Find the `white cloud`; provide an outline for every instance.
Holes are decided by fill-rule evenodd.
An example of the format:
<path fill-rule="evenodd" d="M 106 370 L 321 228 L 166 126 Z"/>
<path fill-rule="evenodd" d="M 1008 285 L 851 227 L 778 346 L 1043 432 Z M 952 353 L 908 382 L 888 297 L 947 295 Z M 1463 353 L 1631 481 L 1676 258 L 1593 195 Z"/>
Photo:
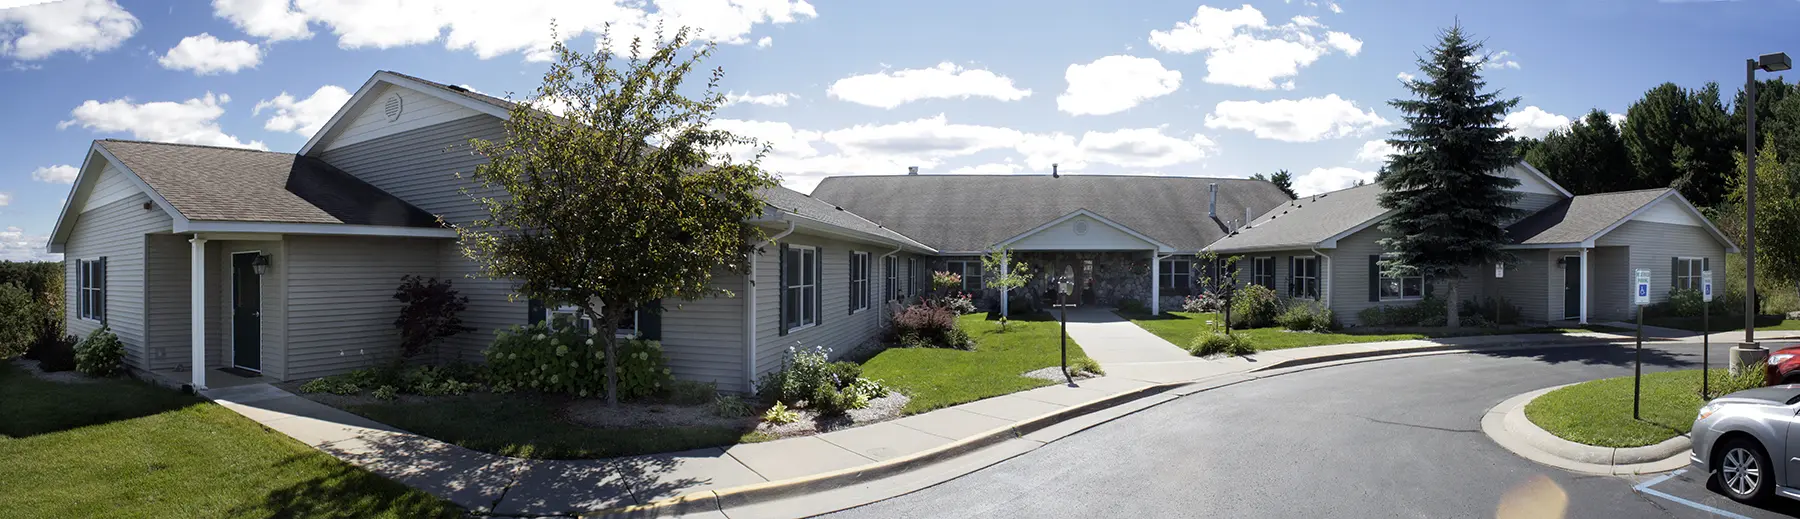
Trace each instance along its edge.
<path fill-rule="evenodd" d="M 1328 3 L 1328 7 L 1333 13 L 1340 14 L 1344 11 L 1340 6 L 1340 5 L 1334 2 L 1330 2 L 1332 3 Z"/>
<path fill-rule="evenodd" d="M 1542 138 L 1554 129 L 1567 127 L 1572 120 L 1568 117 L 1548 112 L 1536 106 L 1528 106 L 1523 109 L 1505 115 L 1502 121 L 1503 125 L 1512 128 L 1512 134 L 1516 136 Z"/>
<path fill-rule="evenodd" d="M 1407 72 L 1401 72 L 1396 75 L 1398 80 L 1405 82 L 1409 82 L 1413 81 L 1416 77 L 1415 75 Z"/>
<path fill-rule="evenodd" d="M 215 13 L 249 34 L 274 40 L 309 38 L 311 23 L 332 32 L 340 48 L 388 48 L 431 43 L 441 39 L 448 50 L 468 50 L 483 59 L 521 51 L 531 61 L 547 61 L 553 41 L 549 32 L 553 20 L 562 41 L 611 29 L 616 51 L 627 51 L 633 37 L 652 39 L 659 22 L 668 28 L 692 27 L 698 39 L 727 44 L 750 44 L 749 33 L 757 24 L 784 24 L 817 17 L 816 9 L 804 0 L 773 0 L 686 2 L 657 2 L 653 12 L 646 2 L 623 0 L 550 0 L 527 2 L 485 2 L 462 0 L 409 0 L 377 2 L 343 0 L 214 0 Z"/>
<path fill-rule="evenodd" d="M 931 68 L 899 70 L 852 76 L 837 80 L 828 88 L 827 93 L 832 97 L 864 105 L 890 109 L 909 102 L 935 98 L 955 98 L 986 97 L 1004 101 L 1015 101 L 1030 96 L 1032 90 L 1016 88 L 1012 79 L 981 69 L 965 69 L 948 61 Z"/>
<path fill-rule="evenodd" d="M 312 32 L 308 29 L 307 16 L 291 8 L 291 0 L 212 0 L 215 16 L 225 19 L 247 34 L 275 41 L 311 38 Z"/>
<path fill-rule="evenodd" d="M 10 205 L 13 195 L 9 192 L 0 192 L 0 207 L 2 207 Z"/>
<path fill-rule="evenodd" d="M 1522 67 L 1519 62 L 1509 57 L 1513 54 L 1509 51 L 1503 50 L 1487 55 L 1488 62 L 1482 66 L 1482 70 L 1506 68 L 1518 70 Z M 1465 58 L 1465 62 L 1472 63 L 1479 61 L 1481 56 L 1469 56 Z"/>
<path fill-rule="evenodd" d="M 728 105 L 744 103 L 778 107 L 787 105 L 792 98 L 797 98 L 797 95 L 785 93 L 780 93 L 757 95 L 753 95 L 749 93 L 739 94 L 733 92 L 725 94 L 725 104 Z"/>
<path fill-rule="evenodd" d="M 45 235 L 26 235 L 21 228 L 10 226 L 0 231 L 0 260 L 9 261 L 60 261 L 62 255 L 48 253 L 46 247 L 49 237 Z"/>
<path fill-rule="evenodd" d="M 1017 174 L 1023 170 L 1023 166 L 1010 162 L 1004 163 L 988 163 L 971 166 L 960 167 L 949 171 L 949 174 L 1005 175 L 1010 174 Z"/>
<path fill-rule="evenodd" d="M 73 52 L 85 55 L 114 49 L 138 31 L 141 22 L 112 0 L 66 0 L 0 10 L 0 56 L 29 61 L 43 59 L 59 52 Z"/>
<path fill-rule="evenodd" d="M 883 125 L 859 125 L 824 133 L 823 139 L 845 153 L 856 155 L 871 155 L 930 160 L 967 155 L 986 150 L 1013 147 L 1025 137 L 1023 133 L 1009 128 L 949 123 L 943 114 L 906 122 Z"/>
<path fill-rule="evenodd" d="M 258 102 L 253 109 L 253 116 L 258 116 L 266 109 L 273 109 L 274 113 L 265 123 L 264 128 L 271 131 L 296 133 L 305 136 L 310 136 L 318 132 L 329 120 L 352 96 L 346 89 L 332 85 L 325 85 L 316 90 L 310 97 L 299 101 L 285 91 L 274 98 Z"/>
<path fill-rule="evenodd" d="M 1626 121 L 1626 114 L 1622 113 L 1609 113 L 1608 116 L 1614 126 L 1622 128 Z"/>
<path fill-rule="evenodd" d="M 1300 175 L 1294 180 L 1293 187 L 1296 193 L 1301 196 L 1305 196 L 1347 188 L 1355 186 L 1357 181 L 1368 183 L 1374 182 L 1376 173 L 1371 171 L 1362 171 L 1345 167 L 1334 167 L 1330 168 L 1314 168 L 1310 172 Z"/>
<path fill-rule="evenodd" d="M 1058 110 L 1075 115 L 1102 115 L 1122 112 L 1150 99 L 1173 93 L 1181 84 L 1182 74 L 1178 71 L 1165 69 L 1157 59 L 1120 55 L 1102 57 L 1089 64 L 1072 64 L 1066 69 L 1065 78 L 1068 83 L 1068 89 L 1057 98 Z"/>
<path fill-rule="evenodd" d="M 1093 163 L 1128 168 L 1160 168 L 1199 160 L 1211 156 L 1217 147 L 1216 143 L 1202 135 L 1181 138 L 1164 134 L 1162 128 L 1139 128 L 1102 132 L 1088 131 L 1078 139 L 1065 134 L 1031 135 L 1018 145 L 1017 151 L 1025 157 L 1027 165 L 1035 170 L 1049 170 L 1052 163 L 1064 170 L 1075 171 L 1086 169 Z"/>
<path fill-rule="evenodd" d="M 1325 97 L 1310 97 L 1297 100 L 1251 101 L 1227 101 L 1218 103 L 1213 112 L 1205 116 L 1205 125 L 1210 128 L 1251 131 L 1259 138 L 1295 142 L 1308 142 L 1357 135 L 1371 129 L 1392 124 L 1371 110 L 1361 110 L 1352 102 L 1331 94 Z"/>
<path fill-rule="evenodd" d="M 259 149 L 266 150 L 266 146 L 260 141 L 242 142 L 237 137 L 224 133 L 216 121 L 224 112 L 223 105 L 229 102 L 230 96 L 208 92 L 202 97 L 179 102 L 152 102 L 136 104 L 129 97 L 103 102 L 88 100 L 71 111 L 73 118 L 58 124 L 59 129 L 77 125 L 95 132 L 105 133 L 130 132 L 134 138 L 143 140 Z"/>
<path fill-rule="evenodd" d="M 1247 4 L 1233 11 L 1201 5 L 1191 19 L 1176 23 L 1172 30 L 1151 30 L 1149 41 L 1153 47 L 1164 51 L 1183 54 L 1205 53 L 1207 72 L 1203 82 L 1267 90 L 1283 86 L 1278 80 L 1296 76 L 1300 68 L 1308 66 L 1324 55 L 1334 51 L 1355 57 L 1360 51 L 1363 43 L 1345 32 L 1324 32 L 1325 26 L 1312 17 L 1296 16 L 1287 24 L 1271 25 L 1261 12 Z"/>
<path fill-rule="evenodd" d="M 79 173 L 78 168 L 68 165 L 55 165 L 53 166 L 41 167 L 34 170 L 31 175 L 34 180 L 44 182 L 55 184 L 70 184 L 75 180 Z"/>
<path fill-rule="evenodd" d="M 1397 149 L 1386 141 L 1377 139 L 1365 142 L 1359 149 L 1355 157 L 1356 162 L 1385 164 L 1390 156 L 1398 153 Z"/>
<path fill-rule="evenodd" d="M 208 75 L 222 72 L 235 73 L 245 68 L 254 68 L 261 63 L 262 52 L 259 46 L 245 41 L 222 41 L 206 33 L 195 36 L 191 36 L 184 38 L 157 61 L 165 68 L 173 70 L 190 70 L 199 75 Z"/>
<path fill-rule="evenodd" d="M 772 46 L 772 37 L 765 36 L 761 38 L 756 41 L 756 46 L 759 48 L 768 48 Z"/>

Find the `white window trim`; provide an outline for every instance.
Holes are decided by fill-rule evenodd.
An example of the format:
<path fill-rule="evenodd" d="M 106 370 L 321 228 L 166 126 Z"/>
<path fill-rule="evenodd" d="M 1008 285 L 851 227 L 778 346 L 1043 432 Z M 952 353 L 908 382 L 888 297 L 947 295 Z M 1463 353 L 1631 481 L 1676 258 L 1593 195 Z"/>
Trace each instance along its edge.
<path fill-rule="evenodd" d="M 899 272 L 900 258 L 892 256 L 883 256 L 884 288 L 883 302 L 897 301 L 904 298 L 901 294 L 904 289 Z"/>
<path fill-rule="evenodd" d="M 92 280 L 91 272 L 88 271 L 89 265 L 99 263 L 99 256 L 88 258 L 82 258 L 77 260 L 78 273 L 77 278 L 78 283 L 77 290 L 77 314 L 79 320 L 96 323 L 102 323 L 101 316 L 90 312 L 91 302 L 95 296 L 89 296 L 87 292 L 92 291 L 101 299 L 101 304 L 104 305 L 104 286 L 102 285 L 92 288 L 82 285 L 82 281 Z M 99 313 L 104 314 L 104 309 Z M 82 304 L 86 301 L 90 304 Z"/>
<path fill-rule="evenodd" d="M 1423 300 L 1426 289 L 1426 283 L 1423 275 L 1394 277 L 1388 276 L 1386 272 L 1378 272 L 1378 282 L 1381 286 L 1385 286 L 1387 280 L 1395 280 L 1399 282 L 1399 295 L 1390 297 L 1380 293 L 1379 286 L 1377 291 L 1378 297 L 1378 301 L 1382 302 L 1399 301 L 1416 301 Z M 1405 280 L 1418 277 L 1420 290 L 1418 296 L 1405 296 Z M 1384 254 L 1383 257 L 1392 257 L 1392 254 Z"/>
<path fill-rule="evenodd" d="M 781 288 L 785 291 L 789 291 L 795 288 L 801 288 L 802 296 L 806 293 L 805 289 L 810 288 L 816 292 L 822 279 L 822 267 L 818 253 L 818 248 L 813 246 L 790 245 L 789 251 L 804 251 L 801 255 L 801 264 L 802 274 L 798 280 L 801 284 L 785 286 Z M 818 308 L 813 308 L 814 313 L 811 317 L 811 322 L 806 322 L 807 317 L 806 312 L 808 304 L 816 305 L 820 298 L 808 297 L 801 301 L 800 312 L 801 324 L 787 328 L 790 333 L 818 326 L 822 310 Z M 810 285 L 804 284 L 806 266 L 804 259 L 809 255 L 814 258 L 814 283 Z M 797 281 L 790 279 L 790 284 Z"/>
<path fill-rule="evenodd" d="M 1162 268 L 1159 264 L 1158 281 L 1160 289 L 1177 290 L 1181 290 L 1188 289 L 1194 285 L 1195 274 L 1194 271 L 1194 261 L 1190 259 L 1164 259 L 1159 262 L 1169 264 L 1167 268 Z M 1188 265 L 1187 273 L 1175 273 L 1173 267 L 1174 263 L 1184 263 Z M 1181 284 L 1176 284 L 1172 281 L 1178 277 L 1186 277 L 1188 282 Z M 1172 282 L 1168 285 L 1161 285 L 1163 278 L 1169 279 Z"/>
<path fill-rule="evenodd" d="M 1310 281 L 1315 288 L 1315 292 L 1322 292 L 1319 275 L 1301 275 L 1311 269 L 1298 268 L 1301 261 L 1310 261 L 1316 264 L 1320 264 L 1320 256 L 1316 255 L 1310 256 L 1295 256 L 1295 272 L 1290 273 L 1290 278 L 1295 282 L 1304 286 L 1306 283 L 1298 283 L 1303 280 Z M 1317 301 L 1321 298 L 1319 293 L 1310 295 L 1302 291 L 1290 287 L 1289 292 L 1293 294 L 1293 298 Z M 1320 275 L 1324 274 L 1321 269 Z"/>
<path fill-rule="evenodd" d="M 851 315 L 869 310 L 872 306 L 872 281 L 871 276 L 872 272 L 872 257 L 869 252 L 851 251 L 851 264 L 853 272 L 850 281 L 850 296 L 858 306 L 850 311 Z M 863 285 L 861 290 L 856 289 L 859 282 Z M 860 270 L 855 268 L 860 261 L 862 267 Z M 859 280 L 855 277 L 859 274 L 863 277 Z"/>
<path fill-rule="evenodd" d="M 1702 257 L 1686 257 L 1676 256 L 1677 260 L 1685 262 L 1689 265 L 1688 274 L 1671 273 L 1678 286 L 1681 279 L 1686 278 L 1691 278 L 1692 282 L 1688 289 L 1699 290 L 1702 280 L 1702 274 L 1705 264 L 1708 260 Z"/>
<path fill-rule="evenodd" d="M 1261 256 L 1259 257 L 1252 257 L 1251 284 L 1261 285 L 1274 291 L 1277 277 L 1276 272 L 1276 256 Z M 1267 260 L 1267 269 L 1266 274 L 1267 284 L 1263 285 L 1257 281 L 1264 276 L 1262 272 L 1263 268 L 1262 260 Z"/>
<path fill-rule="evenodd" d="M 952 260 L 946 262 L 947 269 L 952 265 L 960 264 L 962 268 L 953 273 L 961 275 L 961 286 L 958 288 L 965 293 L 975 293 L 981 291 L 985 282 L 984 267 L 980 260 Z M 974 279 L 979 280 L 975 288 L 971 289 L 969 286 L 971 276 L 968 273 L 970 268 L 974 269 L 976 273 Z"/>

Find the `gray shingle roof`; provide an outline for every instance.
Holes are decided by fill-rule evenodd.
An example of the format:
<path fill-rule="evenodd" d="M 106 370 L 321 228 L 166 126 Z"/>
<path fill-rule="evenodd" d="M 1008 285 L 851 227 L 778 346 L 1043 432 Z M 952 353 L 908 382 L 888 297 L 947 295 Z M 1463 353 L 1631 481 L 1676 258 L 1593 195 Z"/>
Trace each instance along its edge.
<path fill-rule="evenodd" d="M 975 252 L 1083 208 L 1181 250 L 1197 250 L 1224 235 L 1222 223 L 1207 219 L 1208 183 L 1219 183 L 1218 215 L 1221 220 L 1242 219 L 1246 206 L 1258 214 L 1286 201 L 1287 196 L 1269 182 L 1237 178 L 1168 177 L 1073 174 L 1056 178 L 1046 175 L 948 175 L 842 176 L 825 178 L 812 194 L 816 199 L 829 201 L 942 251 Z"/>
<path fill-rule="evenodd" d="M 1508 228 L 1508 237 L 1513 243 L 1523 245 L 1583 242 L 1669 192 L 1671 188 L 1654 188 L 1654 189 L 1583 195 L 1561 201 L 1523 219 Z"/>
<path fill-rule="evenodd" d="M 1208 249 L 1220 252 L 1230 252 L 1310 247 L 1380 216 L 1386 212 L 1376 200 L 1382 190 L 1379 184 L 1371 184 L 1305 197 L 1282 204 L 1258 216 L 1249 228 L 1244 228 L 1212 244 Z"/>
<path fill-rule="evenodd" d="M 927 245 L 833 204 L 786 188 L 777 186 L 763 191 L 762 195 L 769 206 L 788 214 L 802 217 L 840 227 L 878 236 L 924 249 L 933 249 Z"/>
<path fill-rule="evenodd" d="M 105 139 L 96 143 L 114 156 L 189 220 L 371 225 L 440 228 L 435 217 L 316 158 L 283 153 L 206 146 Z"/>
<path fill-rule="evenodd" d="M 447 92 L 492 105 L 504 110 L 509 110 L 515 104 L 508 100 L 474 91 L 458 86 L 452 86 L 393 71 L 381 71 L 386 73 L 420 82 L 440 89 Z"/>

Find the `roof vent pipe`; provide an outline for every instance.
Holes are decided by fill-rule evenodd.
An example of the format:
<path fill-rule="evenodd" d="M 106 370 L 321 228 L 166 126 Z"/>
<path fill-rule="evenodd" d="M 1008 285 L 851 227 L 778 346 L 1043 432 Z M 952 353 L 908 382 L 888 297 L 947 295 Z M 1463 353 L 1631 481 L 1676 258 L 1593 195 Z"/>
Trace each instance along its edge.
<path fill-rule="evenodd" d="M 1245 216 L 1243 221 L 1245 228 L 1249 226 L 1252 220 L 1252 215 L 1250 207 L 1246 206 L 1244 209 Z"/>
<path fill-rule="evenodd" d="M 1058 164 L 1052 163 L 1052 178 L 1059 178 L 1060 176 L 1058 170 Z"/>
<path fill-rule="evenodd" d="M 1209 201 L 1208 218 L 1217 218 L 1216 210 L 1218 187 L 1218 183 L 1209 183 Z"/>
<path fill-rule="evenodd" d="M 919 166 L 910 166 L 906 169 L 908 170 L 908 175 L 919 175 Z"/>

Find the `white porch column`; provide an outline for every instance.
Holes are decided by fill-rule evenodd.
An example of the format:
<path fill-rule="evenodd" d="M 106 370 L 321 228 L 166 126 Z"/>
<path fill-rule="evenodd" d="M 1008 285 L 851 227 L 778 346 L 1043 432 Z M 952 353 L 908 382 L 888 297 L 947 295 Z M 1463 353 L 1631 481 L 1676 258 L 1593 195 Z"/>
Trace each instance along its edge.
<path fill-rule="evenodd" d="M 206 354 L 205 333 L 206 329 L 205 288 L 206 271 L 205 266 L 205 244 L 207 240 L 197 235 L 191 239 L 191 271 L 190 275 L 191 285 L 190 303 L 191 311 L 191 384 L 196 391 L 206 389 Z"/>
<path fill-rule="evenodd" d="M 1160 315 L 1160 260 L 1157 249 L 1152 249 L 1150 252 L 1151 265 L 1150 288 L 1151 286 L 1149 308 L 1150 306 L 1152 316 Z"/>
<path fill-rule="evenodd" d="M 1579 293 L 1580 299 L 1579 320 L 1579 324 L 1588 324 L 1588 306 L 1590 288 L 1589 283 L 1589 248 L 1583 247 L 1580 251 Z"/>
<path fill-rule="evenodd" d="M 1004 287 L 1001 292 L 1001 297 L 1000 308 L 1002 316 L 1009 316 L 1010 289 Z M 1003 253 L 1000 276 L 1004 277 L 1008 275 L 1010 270 L 1010 249 Z"/>

